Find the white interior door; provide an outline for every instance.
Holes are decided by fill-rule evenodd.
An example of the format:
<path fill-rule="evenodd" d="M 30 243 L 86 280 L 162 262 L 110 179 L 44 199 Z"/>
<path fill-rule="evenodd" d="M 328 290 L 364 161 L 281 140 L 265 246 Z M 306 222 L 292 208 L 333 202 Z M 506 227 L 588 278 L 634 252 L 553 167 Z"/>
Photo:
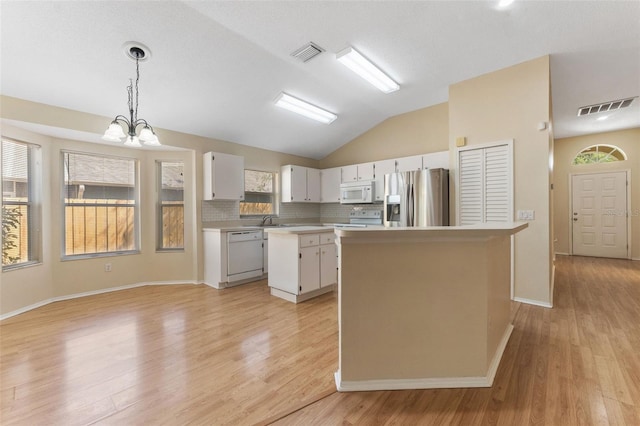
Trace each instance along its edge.
<path fill-rule="evenodd" d="M 572 175 L 572 253 L 575 255 L 616 258 L 628 258 L 627 191 L 627 171 Z"/>

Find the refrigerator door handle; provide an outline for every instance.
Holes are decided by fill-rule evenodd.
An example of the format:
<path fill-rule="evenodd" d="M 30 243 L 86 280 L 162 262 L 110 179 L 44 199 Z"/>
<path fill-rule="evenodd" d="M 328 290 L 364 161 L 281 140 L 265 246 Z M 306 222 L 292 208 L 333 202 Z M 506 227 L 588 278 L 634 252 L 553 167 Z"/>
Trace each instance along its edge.
<path fill-rule="evenodd" d="M 407 185 L 408 193 L 408 199 L 407 218 L 407 222 L 406 226 L 414 226 L 414 214 L 415 214 L 414 210 L 415 202 L 414 198 L 415 196 L 414 191 L 414 187 L 413 183 L 411 183 Z"/>

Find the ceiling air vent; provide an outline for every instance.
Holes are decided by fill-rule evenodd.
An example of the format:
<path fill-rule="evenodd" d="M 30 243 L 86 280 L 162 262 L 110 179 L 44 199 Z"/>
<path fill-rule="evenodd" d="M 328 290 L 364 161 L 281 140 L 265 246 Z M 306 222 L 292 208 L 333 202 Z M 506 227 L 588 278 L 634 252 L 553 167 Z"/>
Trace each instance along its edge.
<path fill-rule="evenodd" d="M 612 101 L 606 102 L 599 104 L 592 105 L 580 107 L 578 110 L 578 116 L 582 116 L 596 113 L 603 112 L 612 111 L 630 106 L 631 104 L 637 97 L 630 98 Z"/>
<path fill-rule="evenodd" d="M 306 62 L 318 55 L 325 50 L 323 49 L 312 42 L 310 42 L 303 46 L 292 53 L 290 55 L 304 62 Z"/>

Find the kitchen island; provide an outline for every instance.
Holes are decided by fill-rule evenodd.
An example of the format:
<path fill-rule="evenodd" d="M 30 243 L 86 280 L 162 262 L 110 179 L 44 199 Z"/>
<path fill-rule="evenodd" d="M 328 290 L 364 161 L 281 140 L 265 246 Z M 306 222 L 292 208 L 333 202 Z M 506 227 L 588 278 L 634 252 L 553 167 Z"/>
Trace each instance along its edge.
<path fill-rule="evenodd" d="M 334 290 L 337 284 L 337 261 L 334 228 L 325 226 L 296 226 L 294 227 L 270 228 L 264 230 L 269 234 L 268 277 L 268 284 L 272 295 L 296 303 L 301 302 L 328 292 Z"/>
<path fill-rule="evenodd" d="M 337 390 L 344 391 L 470 387 L 487 387 L 492 385 L 494 376 L 512 330 L 510 314 L 511 236 L 527 227 L 527 223 L 493 223 L 474 226 L 376 229 L 365 228 L 337 230 L 339 259 L 338 299 L 339 307 L 339 368 L 335 375 Z"/>

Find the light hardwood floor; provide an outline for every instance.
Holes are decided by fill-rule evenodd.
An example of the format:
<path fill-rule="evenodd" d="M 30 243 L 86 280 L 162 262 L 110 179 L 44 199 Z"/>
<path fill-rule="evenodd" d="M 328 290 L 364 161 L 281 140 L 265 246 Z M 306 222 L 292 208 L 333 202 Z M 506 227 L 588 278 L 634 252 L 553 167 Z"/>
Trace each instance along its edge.
<path fill-rule="evenodd" d="M 265 281 L 221 291 L 194 285 L 145 287 L 50 304 L 0 323 L 0 421 L 1 425 L 152 424 L 238 424 L 275 423 L 279 425 L 400 424 L 451 424 L 640 425 L 640 262 L 574 257 L 557 257 L 555 309 L 521 305 L 515 313 L 514 329 L 492 388 L 342 393 L 336 393 L 332 375 L 337 367 L 336 295 L 330 294 L 296 305 L 270 296 Z"/>

